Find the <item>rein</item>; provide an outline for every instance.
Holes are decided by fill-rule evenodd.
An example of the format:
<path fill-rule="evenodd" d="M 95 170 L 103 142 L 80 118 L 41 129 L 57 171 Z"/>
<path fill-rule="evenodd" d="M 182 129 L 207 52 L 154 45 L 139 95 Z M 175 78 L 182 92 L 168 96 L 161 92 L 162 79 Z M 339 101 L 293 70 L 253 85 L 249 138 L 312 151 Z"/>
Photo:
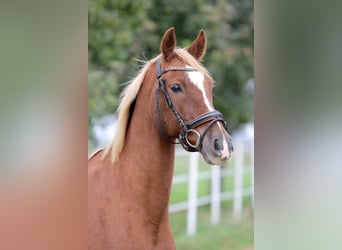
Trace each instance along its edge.
<path fill-rule="evenodd" d="M 178 139 L 180 143 L 184 149 L 190 152 L 195 152 L 201 150 L 204 137 L 211 126 L 217 122 L 221 122 L 227 132 L 227 126 L 225 122 L 221 113 L 217 111 L 210 111 L 198 116 L 190 122 L 186 123 L 178 112 L 173 104 L 171 99 L 166 89 L 165 83 L 161 76 L 170 71 L 197 71 L 196 69 L 190 68 L 176 67 L 172 67 L 164 69 L 161 69 L 161 62 L 160 57 L 156 64 L 156 77 L 158 81 L 158 86 L 155 93 L 156 101 L 156 109 L 158 121 L 158 126 L 160 130 L 164 137 L 168 139 L 163 129 L 161 122 L 159 108 L 159 96 L 160 90 L 164 97 L 166 103 L 173 113 L 178 121 L 181 127 L 181 131 Z M 201 125 L 208 122 L 209 122 L 203 133 L 201 134 L 195 129 Z M 189 134 L 194 134 L 196 137 L 196 143 L 192 144 L 188 138 Z"/>

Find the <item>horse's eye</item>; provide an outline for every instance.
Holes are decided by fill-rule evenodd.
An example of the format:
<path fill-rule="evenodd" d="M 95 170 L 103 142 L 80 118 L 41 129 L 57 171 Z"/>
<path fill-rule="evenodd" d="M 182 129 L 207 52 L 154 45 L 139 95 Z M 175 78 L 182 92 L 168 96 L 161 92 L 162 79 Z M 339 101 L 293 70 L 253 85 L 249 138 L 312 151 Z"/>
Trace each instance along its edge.
<path fill-rule="evenodd" d="M 174 84 L 176 85 L 171 86 L 171 90 L 175 93 L 183 92 L 182 91 L 182 89 L 180 85 L 178 84 Z"/>

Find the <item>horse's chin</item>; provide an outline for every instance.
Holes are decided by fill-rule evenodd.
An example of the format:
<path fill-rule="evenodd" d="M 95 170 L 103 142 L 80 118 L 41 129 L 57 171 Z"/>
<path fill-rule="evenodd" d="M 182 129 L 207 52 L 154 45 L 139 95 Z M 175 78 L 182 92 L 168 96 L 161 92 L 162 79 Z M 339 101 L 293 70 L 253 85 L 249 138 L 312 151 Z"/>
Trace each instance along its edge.
<path fill-rule="evenodd" d="M 204 150 L 200 153 L 202 154 L 204 159 L 208 164 L 213 165 L 220 165 L 220 166 L 224 165 L 228 162 L 231 157 L 231 155 L 228 156 L 230 157 L 224 157 L 224 158 L 216 156 L 213 154 L 209 153 Z"/>

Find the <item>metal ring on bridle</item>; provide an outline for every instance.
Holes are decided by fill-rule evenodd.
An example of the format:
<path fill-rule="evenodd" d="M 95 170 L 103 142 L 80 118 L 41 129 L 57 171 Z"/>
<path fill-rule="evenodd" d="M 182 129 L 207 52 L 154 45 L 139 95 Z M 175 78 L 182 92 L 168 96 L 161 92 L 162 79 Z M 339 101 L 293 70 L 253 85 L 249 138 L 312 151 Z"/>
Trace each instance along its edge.
<path fill-rule="evenodd" d="M 201 140 L 201 134 L 197 131 L 193 129 L 189 129 L 186 133 L 185 136 L 184 136 L 187 143 L 190 147 L 197 148 L 200 146 Z M 197 138 L 196 139 L 196 143 L 195 145 L 190 142 L 188 138 L 189 133 L 190 134 L 193 133 L 195 134 Z"/>

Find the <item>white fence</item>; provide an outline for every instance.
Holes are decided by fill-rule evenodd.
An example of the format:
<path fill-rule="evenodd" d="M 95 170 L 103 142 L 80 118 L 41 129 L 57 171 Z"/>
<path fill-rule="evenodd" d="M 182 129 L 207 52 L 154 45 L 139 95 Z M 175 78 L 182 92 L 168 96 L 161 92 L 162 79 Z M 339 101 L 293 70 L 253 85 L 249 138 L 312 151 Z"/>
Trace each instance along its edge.
<path fill-rule="evenodd" d="M 207 205 L 210 204 L 211 214 L 211 223 L 214 225 L 219 223 L 221 212 L 221 202 L 225 200 L 233 200 L 233 220 L 239 220 L 243 207 L 243 196 L 250 196 L 252 205 L 254 200 L 254 139 L 245 140 L 241 140 L 234 141 L 234 150 L 232 162 L 226 168 L 222 168 L 219 166 L 214 166 L 208 167 L 208 171 L 204 172 L 199 172 L 199 153 L 188 153 L 183 150 L 181 151 L 176 150 L 176 157 L 187 155 L 189 158 L 189 170 L 188 174 L 174 176 L 173 181 L 173 186 L 182 183 L 188 183 L 188 200 L 169 205 L 169 212 L 172 213 L 183 211 L 187 211 L 187 235 L 193 235 L 196 233 L 197 225 L 197 210 L 199 206 Z M 198 181 L 205 180 L 207 179 L 211 181 L 210 195 L 198 197 Z M 221 192 L 221 184 L 222 177 L 227 177 L 232 175 L 234 180 L 234 185 L 232 190 Z M 245 174 L 250 174 L 250 186 L 244 188 L 243 182 Z M 247 166 L 245 159 L 249 159 L 249 163 Z"/>

